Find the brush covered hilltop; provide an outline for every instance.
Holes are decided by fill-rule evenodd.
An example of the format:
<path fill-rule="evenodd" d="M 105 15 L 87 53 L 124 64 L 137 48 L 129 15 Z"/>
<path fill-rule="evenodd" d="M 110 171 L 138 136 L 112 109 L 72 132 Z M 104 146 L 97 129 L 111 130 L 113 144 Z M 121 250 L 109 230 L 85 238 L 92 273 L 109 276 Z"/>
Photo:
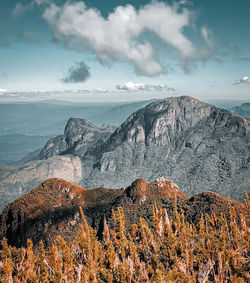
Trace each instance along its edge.
<path fill-rule="evenodd" d="M 144 179 L 138 179 L 125 189 L 110 189 L 100 188 L 89 190 L 62 179 L 48 179 L 28 193 L 7 205 L 0 217 L 0 235 L 2 249 L 0 251 L 0 276 L 4 282 L 249 282 L 249 229 L 250 203 L 247 195 L 244 203 L 227 199 L 216 193 L 207 191 L 190 197 L 183 193 L 176 184 L 162 177 L 152 182 L 148 182 Z"/>
<path fill-rule="evenodd" d="M 124 123 L 117 127 L 108 124 L 98 127 L 85 119 L 71 118 L 66 125 L 64 134 L 50 139 L 40 153 L 30 161 L 20 166 L 8 167 L 0 167 L 0 202 L 1 210 L 11 201 L 27 192 L 48 178 L 63 178 L 89 189 L 100 187 L 116 188 L 126 187 L 136 179 L 143 178 L 152 181 L 162 176 L 172 180 L 182 188 L 183 192 L 191 196 L 204 190 L 210 190 L 232 199 L 244 200 L 244 190 L 250 192 L 250 145 L 249 120 L 230 111 L 222 109 L 187 96 L 173 97 L 155 101 L 131 114 Z"/>

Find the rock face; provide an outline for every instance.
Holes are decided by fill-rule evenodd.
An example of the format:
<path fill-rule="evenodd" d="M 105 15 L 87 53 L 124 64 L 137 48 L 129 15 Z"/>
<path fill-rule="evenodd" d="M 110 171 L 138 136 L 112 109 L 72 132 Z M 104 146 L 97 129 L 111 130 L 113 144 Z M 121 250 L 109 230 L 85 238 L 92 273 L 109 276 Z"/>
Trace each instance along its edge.
<path fill-rule="evenodd" d="M 117 127 L 107 124 L 105 124 L 100 128 L 94 125 L 90 122 L 84 119 L 74 118 L 70 118 L 65 128 L 64 134 L 56 137 L 49 140 L 38 156 L 39 159 L 47 159 L 55 155 L 70 154 L 70 153 L 75 154 L 79 156 L 84 156 L 85 153 L 90 146 L 93 147 L 99 142 L 106 141 L 116 128 Z"/>
<path fill-rule="evenodd" d="M 0 174 L 3 179 L 1 183 L 0 192 L 0 201 L 1 205 L 0 209 L 2 210 L 7 203 L 29 191 L 35 186 L 43 181 L 48 178 L 58 177 L 59 178 L 65 178 L 71 182 L 79 182 L 82 178 L 82 164 L 79 157 L 75 156 L 68 155 L 66 156 L 55 156 L 47 160 L 38 160 L 27 163 L 21 166 L 15 167 L 0 167 Z M 25 184 L 29 184 L 26 187 Z M 7 186 L 8 190 L 5 189 Z"/>
<path fill-rule="evenodd" d="M 87 120 L 83 119 L 70 118 L 65 128 L 65 133 L 49 140 L 45 146 L 35 158 L 34 156 L 33 161 L 14 167 L 0 167 L 0 212 L 7 203 L 29 191 L 47 178 L 59 177 L 57 178 L 66 178 L 68 181 L 78 183 L 82 180 L 82 165 L 80 157 L 84 155 L 87 149 L 107 140 L 116 127 L 108 124 L 104 124 L 99 128 Z"/>
<path fill-rule="evenodd" d="M 98 146 L 92 150 L 88 150 L 83 159 L 84 176 L 81 184 L 88 188 L 104 185 L 113 188 L 119 185 L 124 186 L 140 176 L 151 181 L 161 176 L 165 176 L 178 184 L 184 192 L 190 195 L 208 189 L 235 199 L 242 199 L 244 190 L 250 190 L 250 168 L 249 164 L 250 158 L 250 146 L 249 121 L 233 113 L 199 101 L 190 97 L 180 97 L 178 98 L 168 98 L 150 104 L 132 114 L 110 137 L 105 143 Z"/>
<path fill-rule="evenodd" d="M 143 178 L 152 181 L 162 176 L 172 180 L 180 186 L 185 194 L 191 195 L 208 189 L 224 196 L 239 200 L 244 198 L 243 190 L 250 192 L 250 143 L 249 124 L 248 120 L 233 113 L 202 102 L 193 98 L 185 96 L 181 97 L 172 97 L 156 101 L 133 113 L 119 128 L 104 124 L 100 129 L 84 119 L 70 119 L 65 129 L 64 135 L 51 139 L 40 153 L 37 160 L 18 167 L 0 167 L 0 192 L 2 209 L 4 200 L 10 201 L 24 192 L 23 188 L 28 191 L 48 177 L 69 177 L 63 173 L 66 165 L 68 174 L 74 178 L 67 179 L 87 188 L 104 187 L 114 188 L 126 187 L 136 179 Z M 77 166 L 67 164 L 71 160 L 77 160 Z M 65 167 L 62 161 L 64 156 L 67 161 Z"/>
<path fill-rule="evenodd" d="M 115 190 L 100 188 L 92 190 L 87 190 L 82 187 L 68 182 L 62 179 L 48 179 L 29 193 L 7 205 L 0 217 L 0 239 L 7 237 L 9 244 L 19 247 L 26 245 L 27 239 L 31 239 L 36 246 L 40 240 L 44 241 L 46 245 L 50 244 L 58 234 L 69 240 L 73 238 L 79 223 L 82 221 L 79 211 L 79 206 L 81 206 L 88 222 L 94 228 L 98 230 L 98 235 L 102 236 L 104 217 L 108 224 L 112 226 L 112 209 L 122 206 L 124 210 L 126 225 L 130 226 L 133 223 L 138 223 L 140 216 L 152 220 L 152 207 L 155 203 L 160 207 L 166 208 L 171 217 L 173 214 L 174 204 L 176 196 L 178 208 L 184 210 L 186 218 L 192 223 L 198 222 L 202 213 L 222 213 L 229 214 L 229 210 L 228 203 L 235 207 L 237 214 L 244 212 L 244 207 L 242 203 L 235 201 L 230 201 L 217 194 L 210 192 L 201 193 L 190 198 L 182 192 L 175 184 L 170 181 L 166 180 L 155 181 L 150 183 L 143 179 L 139 179 L 133 182 L 128 188 Z"/>

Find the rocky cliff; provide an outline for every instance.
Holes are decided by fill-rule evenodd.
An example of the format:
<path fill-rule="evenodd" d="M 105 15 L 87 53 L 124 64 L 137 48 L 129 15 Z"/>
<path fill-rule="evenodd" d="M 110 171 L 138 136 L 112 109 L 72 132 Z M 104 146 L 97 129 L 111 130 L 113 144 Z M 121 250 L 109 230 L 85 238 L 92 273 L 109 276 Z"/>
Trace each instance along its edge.
<path fill-rule="evenodd" d="M 209 192 L 198 194 L 190 198 L 181 191 L 175 183 L 160 177 L 159 179 L 150 183 L 143 179 L 138 179 L 125 189 L 120 189 L 114 190 L 102 188 L 98 188 L 93 190 L 87 190 L 80 186 L 68 182 L 62 179 L 49 179 L 44 182 L 27 194 L 7 205 L 0 217 L 0 239 L 6 237 L 9 243 L 18 247 L 25 246 L 27 239 L 31 239 L 36 246 L 42 239 L 47 246 L 54 240 L 57 235 L 61 235 L 68 240 L 72 240 L 78 227 L 82 220 L 79 211 L 79 206 L 81 206 L 89 224 L 98 231 L 98 236 L 101 237 L 103 230 L 104 219 L 112 228 L 112 209 L 116 210 L 117 207 L 123 207 L 125 216 L 125 221 L 128 228 L 134 223 L 138 223 L 140 217 L 146 218 L 149 222 L 152 221 L 152 207 L 155 203 L 159 207 L 166 208 L 169 216 L 173 217 L 175 199 L 177 203 L 178 210 L 183 209 L 186 219 L 191 223 L 197 223 L 200 219 L 202 213 L 206 213 L 210 214 L 213 212 L 219 215 L 223 212 L 225 215 L 229 215 L 230 211 L 229 203 L 235 208 L 237 214 L 244 213 L 244 205 L 236 201 L 231 201 L 215 193 Z"/>
<path fill-rule="evenodd" d="M 101 128 L 97 127 L 86 119 L 70 118 L 65 128 L 64 134 L 51 139 L 47 143 L 38 156 L 38 159 L 47 159 L 55 155 L 63 155 L 71 153 L 80 156 L 84 156 L 85 153 L 90 146 L 93 147 L 100 142 L 106 141 L 116 128 L 117 127 L 107 124 L 103 124 Z"/>
<path fill-rule="evenodd" d="M 250 190 L 250 169 L 249 165 L 250 157 L 250 146 L 249 121 L 233 113 L 202 102 L 190 97 L 180 97 L 178 98 L 168 98 L 150 104 L 132 114 L 110 137 L 105 143 L 87 151 L 83 159 L 84 176 L 82 184 L 88 188 L 103 185 L 116 188 L 117 183 L 122 186 L 127 184 L 137 178 L 141 177 L 151 180 L 164 176 L 176 182 L 189 195 L 208 189 L 235 199 L 242 199 L 244 190 Z"/>
<path fill-rule="evenodd" d="M 193 98 L 184 96 L 182 97 L 172 97 L 156 101 L 135 112 L 118 128 L 108 125 L 104 125 L 100 128 L 83 119 L 69 119 L 64 135 L 51 139 L 33 162 L 28 162 L 24 166 L 12 167 L 0 167 L 0 183 L 1 205 L 3 209 L 3 200 L 10 201 L 22 193 L 30 190 L 48 177 L 62 177 L 73 176 L 68 181 L 73 181 L 87 188 L 104 187 L 114 188 L 127 186 L 136 179 L 143 178 L 152 181 L 162 176 L 172 180 L 179 185 L 186 194 L 191 195 L 208 189 L 224 196 L 239 200 L 244 198 L 243 190 L 250 191 L 250 145 L 249 120 L 231 112 L 202 102 Z M 77 166 L 69 163 L 77 159 Z"/>

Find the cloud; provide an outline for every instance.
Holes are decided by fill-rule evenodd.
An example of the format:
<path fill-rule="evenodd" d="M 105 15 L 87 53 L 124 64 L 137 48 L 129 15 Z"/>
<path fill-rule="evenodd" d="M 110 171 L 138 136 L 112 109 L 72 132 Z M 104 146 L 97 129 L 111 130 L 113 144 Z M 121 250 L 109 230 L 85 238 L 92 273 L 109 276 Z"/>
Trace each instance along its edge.
<path fill-rule="evenodd" d="M 80 62 L 76 62 L 75 65 L 70 67 L 68 75 L 64 78 L 63 77 L 62 82 L 67 83 L 80 83 L 86 81 L 90 76 L 89 67 L 85 64 L 86 63 L 82 61 Z"/>
<path fill-rule="evenodd" d="M 26 13 L 33 9 L 34 5 L 34 4 L 33 0 L 32 2 L 28 3 L 30 4 L 24 5 L 20 3 L 17 3 L 12 12 L 12 14 L 14 17 L 18 17 L 22 16 Z"/>
<path fill-rule="evenodd" d="M 146 85 L 143 83 L 142 83 L 126 82 L 126 83 L 118 85 L 117 84 L 117 89 L 120 90 L 136 91 L 142 90 L 146 90 Z"/>
<path fill-rule="evenodd" d="M 234 83 L 234 85 L 245 84 L 250 84 L 250 77 L 246 76 L 245 76 L 239 80 L 236 80 Z"/>
<path fill-rule="evenodd" d="M 182 1 L 171 6 L 166 3 L 154 1 L 153 2 L 136 10 L 132 5 L 118 6 L 105 19 L 99 10 L 87 7 L 84 2 L 68 2 L 62 7 L 52 4 L 44 12 L 43 17 L 51 26 L 54 39 L 60 42 L 67 48 L 79 51 L 91 50 L 102 64 L 118 61 L 127 62 L 133 66 L 136 73 L 140 75 L 151 76 L 155 76 L 165 72 L 167 68 L 161 61 L 157 54 L 152 41 L 144 36 L 146 31 L 152 32 L 164 43 L 165 49 L 182 67 L 184 71 L 188 71 L 191 65 L 197 62 L 208 60 L 212 54 L 212 45 L 211 32 L 204 26 L 198 33 L 201 43 L 198 49 L 184 33 L 184 29 L 193 26 L 193 12 L 184 7 Z"/>
<path fill-rule="evenodd" d="M 128 82 L 124 83 L 116 86 L 118 90 L 135 91 L 164 91 L 162 90 L 169 91 L 175 91 L 175 89 L 173 88 L 171 88 L 164 84 L 156 85 L 150 85 L 142 83 Z"/>
<path fill-rule="evenodd" d="M 33 0 L 35 1 L 32 1 L 38 5 L 47 4 L 51 1 L 49 0 Z"/>
<path fill-rule="evenodd" d="M 101 88 L 97 88 L 92 90 L 94 92 L 106 93 L 109 91 L 107 89 Z"/>
<path fill-rule="evenodd" d="M 50 1 L 48 0 L 34 0 L 29 3 L 30 4 L 25 5 L 21 3 L 17 3 L 12 12 L 12 15 L 15 17 L 20 17 L 24 15 L 26 13 L 30 11 L 34 8 L 35 5 L 41 6 L 43 4 L 49 4 Z"/>
<path fill-rule="evenodd" d="M 0 88 L 0 94 L 8 92 L 6 89 Z"/>

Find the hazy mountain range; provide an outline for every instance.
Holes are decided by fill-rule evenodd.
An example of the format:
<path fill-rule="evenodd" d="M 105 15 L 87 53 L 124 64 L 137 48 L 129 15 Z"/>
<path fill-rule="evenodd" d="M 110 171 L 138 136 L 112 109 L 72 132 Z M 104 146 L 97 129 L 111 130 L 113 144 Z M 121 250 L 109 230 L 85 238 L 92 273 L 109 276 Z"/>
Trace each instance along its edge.
<path fill-rule="evenodd" d="M 36 155 L 38 151 L 42 149 L 49 138 L 62 134 L 65 126 L 70 117 L 74 117 L 87 119 L 99 127 L 104 123 L 108 123 L 114 125 L 120 125 L 131 113 L 155 100 L 132 102 L 127 103 L 121 102 L 112 103 L 108 102 L 104 103 L 90 103 L 62 101 L 52 100 L 36 102 L 26 102 L 0 103 L 0 165 L 12 166 L 22 164 L 31 159 Z M 213 100 L 210 103 L 225 109 L 230 110 L 242 116 L 250 116 L 249 103 L 244 103 L 240 106 L 234 106 L 239 105 L 240 101 Z"/>
<path fill-rule="evenodd" d="M 62 133 L 67 122 L 70 117 L 74 117 L 85 118 L 99 126 L 106 122 L 115 125 L 120 125 L 132 112 L 155 100 L 148 101 L 143 101 L 127 103 L 79 103 L 59 101 L 38 102 L 28 103 L 0 103 L 0 161 L 0 165 L 19 165 L 30 159 L 30 153 L 39 149 L 43 148 L 47 140 L 52 137 Z"/>

